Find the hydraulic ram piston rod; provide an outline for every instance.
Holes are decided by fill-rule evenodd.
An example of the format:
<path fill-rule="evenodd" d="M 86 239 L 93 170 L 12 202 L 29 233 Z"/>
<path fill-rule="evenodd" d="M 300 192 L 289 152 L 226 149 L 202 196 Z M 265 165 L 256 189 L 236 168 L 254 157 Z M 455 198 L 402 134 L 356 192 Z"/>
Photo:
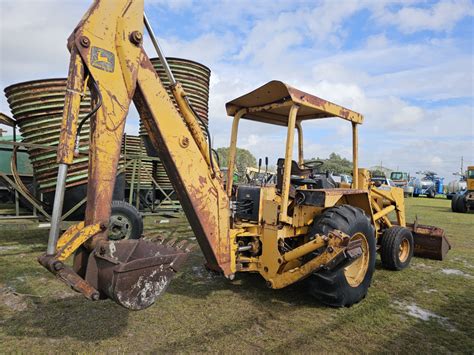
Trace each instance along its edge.
<path fill-rule="evenodd" d="M 156 51 L 161 62 L 170 81 L 171 85 L 175 85 L 176 81 L 172 72 L 164 55 L 162 50 L 157 41 L 155 35 L 151 26 L 145 13 L 144 14 L 144 23 L 151 40 L 152 43 Z"/>
<path fill-rule="evenodd" d="M 51 228 L 50 230 L 47 248 L 47 255 L 54 255 L 56 252 L 56 247 L 60 232 L 60 228 L 62 211 L 65 191 L 65 186 L 67 175 L 68 165 L 64 163 L 59 164 L 57 184 L 55 193 L 53 209 L 51 221 Z"/>

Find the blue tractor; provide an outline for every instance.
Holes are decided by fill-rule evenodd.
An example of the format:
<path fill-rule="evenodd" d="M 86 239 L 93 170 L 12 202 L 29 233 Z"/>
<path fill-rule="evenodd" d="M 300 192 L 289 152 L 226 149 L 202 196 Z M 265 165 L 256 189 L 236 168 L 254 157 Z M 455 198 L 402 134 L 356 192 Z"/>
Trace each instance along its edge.
<path fill-rule="evenodd" d="M 417 197 L 421 195 L 425 195 L 430 198 L 434 198 L 438 194 L 443 194 L 444 184 L 444 178 L 438 177 L 436 173 L 431 171 L 427 171 L 423 172 L 417 172 L 417 174 L 424 175 L 422 178 L 415 178 L 410 181 L 409 185 L 414 187 L 413 197 Z"/>

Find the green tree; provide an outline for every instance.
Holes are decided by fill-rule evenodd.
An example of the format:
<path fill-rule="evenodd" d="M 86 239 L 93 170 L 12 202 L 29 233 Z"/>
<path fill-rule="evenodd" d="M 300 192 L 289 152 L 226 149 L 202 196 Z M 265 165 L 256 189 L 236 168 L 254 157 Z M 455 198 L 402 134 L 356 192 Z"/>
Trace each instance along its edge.
<path fill-rule="evenodd" d="M 348 174 L 352 174 L 352 162 L 349 160 L 333 152 L 328 156 L 330 157 L 326 159 L 316 158 L 309 159 L 306 161 L 313 160 L 320 160 L 324 162 L 320 170 L 323 171 L 329 171 L 333 173 Z"/>
<path fill-rule="evenodd" d="M 247 166 L 248 167 L 256 167 L 257 163 L 256 159 L 250 151 L 241 148 L 237 148 L 236 155 L 236 160 L 235 167 L 239 175 L 239 179 L 244 179 Z M 228 167 L 228 162 L 229 148 L 223 147 L 215 149 L 219 159 L 220 167 Z"/>

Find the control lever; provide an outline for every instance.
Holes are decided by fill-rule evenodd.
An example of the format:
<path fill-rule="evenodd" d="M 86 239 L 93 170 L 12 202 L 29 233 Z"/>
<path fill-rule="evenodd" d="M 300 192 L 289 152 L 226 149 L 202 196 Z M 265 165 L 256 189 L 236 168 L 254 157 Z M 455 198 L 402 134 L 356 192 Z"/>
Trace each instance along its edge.
<path fill-rule="evenodd" d="M 257 179 L 257 183 L 258 183 L 258 179 L 260 174 L 262 164 L 262 160 L 263 159 L 259 158 L 258 166 L 258 170 L 256 178 Z"/>
<path fill-rule="evenodd" d="M 263 181 L 265 187 L 267 182 L 268 166 L 268 156 L 266 156 L 265 159 L 265 169 L 264 179 Z"/>

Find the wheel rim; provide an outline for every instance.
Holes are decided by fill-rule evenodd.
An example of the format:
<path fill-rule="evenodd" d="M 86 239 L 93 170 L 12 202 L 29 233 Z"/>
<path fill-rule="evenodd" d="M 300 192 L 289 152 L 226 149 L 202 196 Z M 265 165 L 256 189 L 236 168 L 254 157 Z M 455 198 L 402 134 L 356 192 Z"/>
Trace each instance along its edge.
<path fill-rule="evenodd" d="M 356 287 L 360 285 L 363 281 L 367 272 L 369 265 L 369 260 L 370 256 L 369 251 L 369 247 L 366 236 L 361 233 L 357 233 L 352 236 L 351 240 L 361 240 L 362 255 L 348 266 L 344 268 L 344 274 L 347 281 L 351 287 Z"/>
<path fill-rule="evenodd" d="M 132 232 L 132 223 L 128 217 L 124 215 L 120 214 L 111 215 L 109 225 L 109 239 L 113 240 L 130 239 Z"/>
<path fill-rule="evenodd" d="M 401 263 L 405 262 L 408 258 L 410 251 L 410 244 L 409 242 L 405 237 L 400 244 L 399 249 L 399 259 Z"/>

